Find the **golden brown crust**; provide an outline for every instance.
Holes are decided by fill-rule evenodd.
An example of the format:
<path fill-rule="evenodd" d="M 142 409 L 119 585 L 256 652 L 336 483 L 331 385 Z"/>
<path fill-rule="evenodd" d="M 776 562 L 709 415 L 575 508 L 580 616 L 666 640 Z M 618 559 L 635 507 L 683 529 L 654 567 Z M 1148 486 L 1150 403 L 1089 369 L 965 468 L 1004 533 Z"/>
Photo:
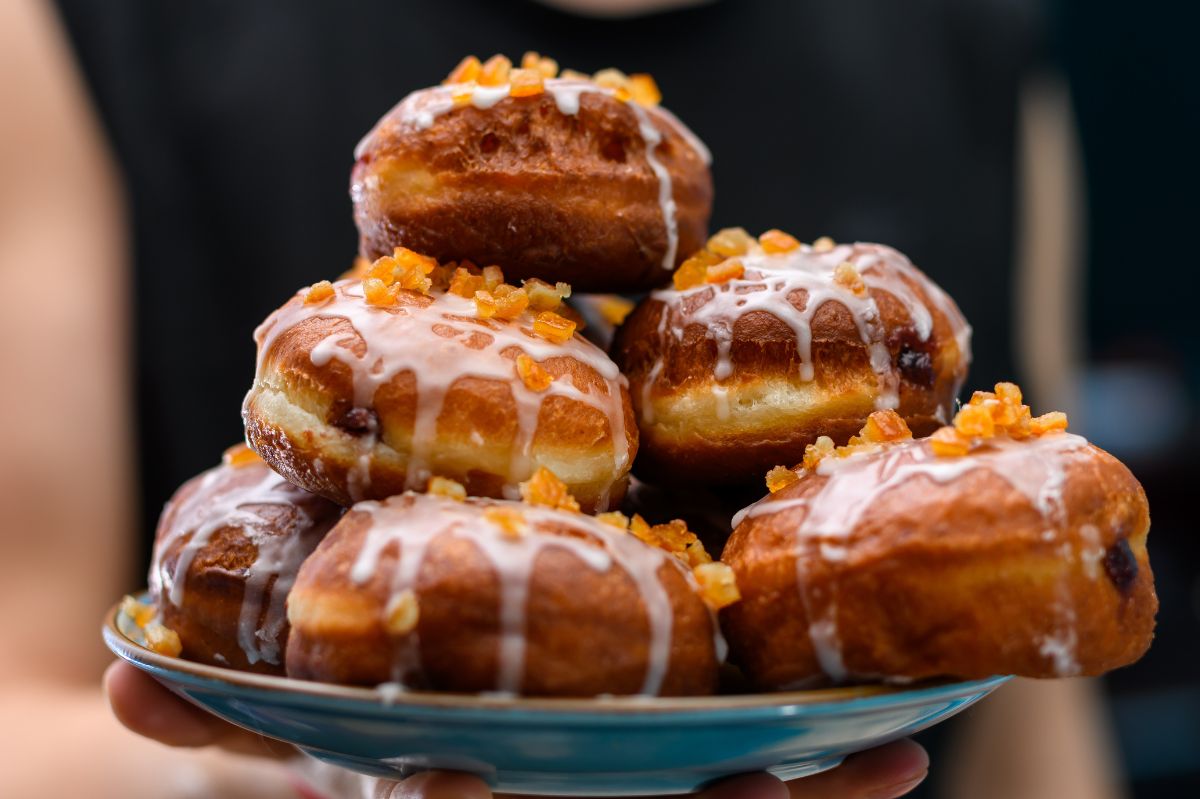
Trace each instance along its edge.
<path fill-rule="evenodd" d="M 812 380 L 802 378 L 803 363 L 794 329 L 768 310 L 751 310 L 733 319 L 729 348 L 730 378 L 717 380 L 719 345 L 707 326 L 692 319 L 719 289 L 711 287 L 683 295 L 667 289 L 643 300 L 616 333 L 611 353 L 628 378 L 642 437 L 637 473 L 649 481 L 717 484 L 757 482 L 771 466 L 797 464 L 807 446 L 824 434 L 840 445 L 861 428 L 880 394 L 880 377 L 871 362 L 871 352 L 851 311 L 835 298 L 822 302 L 810 319 Z M 969 353 L 964 350 L 957 309 L 929 295 L 927 281 L 894 271 L 885 263 L 876 269 L 889 269 L 889 280 L 900 281 L 932 317 L 929 337 L 922 340 L 906 305 L 885 288 L 873 287 L 867 291 L 878 307 L 887 355 L 898 378 L 898 411 L 916 436 L 927 435 L 943 423 L 966 374 Z M 792 307 L 804 311 L 809 293 L 802 288 L 787 295 Z"/>
<path fill-rule="evenodd" d="M 389 253 L 400 244 L 443 261 L 467 259 L 481 265 L 499 264 L 511 279 L 537 278 L 571 283 L 579 291 L 636 291 L 664 284 L 671 276 L 663 264 L 669 243 L 659 199 L 659 179 L 646 158 L 647 148 L 634 107 L 596 90 L 581 94 L 577 115 L 562 114 L 550 92 L 530 97 L 506 98 L 486 110 L 467 105 L 437 116 L 426 130 L 406 121 L 399 109 L 383 119 L 364 143 L 351 177 L 361 254 L 371 259 Z M 652 153 L 669 173 L 676 210 L 679 260 L 703 242 L 712 202 L 711 177 L 705 160 L 679 131 L 678 122 L 656 109 L 639 109 L 663 138 Z M 405 103 L 423 100 L 415 95 Z"/>
<path fill-rule="evenodd" d="M 272 466 L 294 483 L 346 506 L 363 499 L 382 499 L 425 484 L 409 485 L 417 408 L 440 406 L 435 435 L 421 470 L 463 482 L 473 496 L 500 496 L 530 475 L 512 472 L 522 464 L 513 454 L 522 447 L 519 403 L 537 403 L 527 472 L 544 465 L 558 475 L 587 510 L 619 502 L 638 439 L 629 396 L 622 382 L 596 370 L 613 367 L 601 350 L 578 338 L 540 363 L 557 380 L 574 386 L 595 400 L 610 397 L 612 408 L 565 395 L 529 395 L 513 365 L 522 348 L 517 345 L 479 352 L 502 332 L 536 347 L 547 343 L 524 334 L 530 320 L 475 319 L 447 310 L 428 333 L 429 320 L 364 334 L 393 339 L 385 343 L 413 364 L 428 356 L 424 375 L 406 367 L 381 384 L 366 404 L 356 403 L 355 372 L 368 347 L 362 333 L 333 307 L 329 316 L 307 316 L 274 337 L 260 359 L 259 373 L 242 409 L 248 443 Z M 472 353 L 505 378 L 474 377 L 468 364 L 455 373 L 457 355 L 424 356 L 440 339 L 456 334 L 463 358 Z M 401 304 L 432 313 L 454 298 L 402 292 Z M 314 363 L 313 350 L 334 336 L 348 355 Z M 421 394 L 435 378 L 447 381 L 445 393 Z M 303 299 L 297 296 L 280 313 L 303 308 Z M 614 436 L 624 436 L 625 448 L 614 446 Z"/>
<path fill-rule="evenodd" d="M 778 688 L 810 681 L 823 673 L 811 617 L 831 613 L 842 664 L 851 675 L 916 679 L 939 676 L 971 679 L 1006 673 L 1035 677 L 1099 674 L 1137 660 L 1150 646 L 1157 604 L 1146 547 L 1149 518 L 1145 494 L 1134 476 L 1116 459 L 1091 445 L 1074 452 L 1040 455 L 1061 459 L 1065 474 L 1061 497 L 1065 521 L 1049 519 L 1008 478 L 988 469 L 972 469 L 947 482 L 919 476 L 877 496 L 845 538 L 797 537 L 808 510 L 794 501 L 818 498 L 830 478 L 814 473 L 771 496 L 783 510 L 749 517 L 734 532 L 722 557 L 737 573 L 744 600 L 721 614 L 733 657 L 761 687 Z M 798 585 L 797 545 L 807 588 L 803 595 Z"/>
<path fill-rule="evenodd" d="M 352 509 L 304 565 L 288 605 L 293 628 L 287 655 L 288 676 L 346 684 L 373 685 L 398 679 L 397 663 L 407 663 L 404 679 L 430 689 L 463 692 L 497 690 L 500 665 L 502 567 L 512 575 L 530 569 L 523 623 L 523 665 L 518 692 L 523 695 L 566 696 L 637 693 L 642 687 L 650 658 L 649 616 L 636 583 L 617 561 L 604 571 L 585 564 L 574 551 L 550 545 L 521 550 L 498 561 L 484 548 L 483 537 L 498 535 L 480 516 L 488 503 L 469 500 L 456 506 L 475 516 L 475 521 L 435 536 L 426 545 L 413 583 L 420 616 L 414 633 L 389 634 L 383 619 L 394 590 L 398 559 L 421 554 L 403 549 L 417 544 L 402 531 L 383 548 L 367 579 L 357 584 L 351 574 L 371 530 L 380 523 L 371 513 Z M 656 574 L 670 601 L 671 653 L 661 690 L 664 695 L 709 694 L 715 690 L 717 675 L 712 616 L 680 569 L 665 558 Z M 567 513 L 528 509 L 530 523 L 540 534 L 584 540 L 573 525 L 592 520 Z M 390 499 L 385 505 L 401 508 L 414 501 L 412 494 Z M 649 553 L 651 549 L 624 533 L 609 531 Z"/>
<path fill-rule="evenodd" d="M 270 597 L 281 575 L 291 580 L 303 556 L 311 552 L 342 512 L 340 508 L 326 500 L 285 484 L 260 461 L 234 467 L 221 466 L 185 483 L 168 502 L 159 521 L 150 580 L 164 625 L 180 635 L 183 657 L 204 663 L 266 674 L 284 674 L 282 655 L 289 632 L 280 606 L 281 630 L 264 645 L 259 637 L 253 664 L 238 640 L 244 608 L 256 609 L 246 631 L 251 634 L 266 630 L 272 623 Z M 291 542 L 295 557 L 276 574 L 273 570 L 255 593 L 247 597 L 247 581 L 258 569 L 259 539 Z M 271 505 L 253 504 L 252 515 L 229 505 L 229 497 L 270 499 Z M 209 536 L 193 555 L 185 553 L 199 529 Z M 171 598 L 171 584 L 182 579 L 178 605 Z M 183 574 L 175 575 L 182 556 L 191 558 Z M 278 646 L 279 657 L 260 659 L 274 644 Z M 254 492 L 264 481 L 279 488 Z"/>

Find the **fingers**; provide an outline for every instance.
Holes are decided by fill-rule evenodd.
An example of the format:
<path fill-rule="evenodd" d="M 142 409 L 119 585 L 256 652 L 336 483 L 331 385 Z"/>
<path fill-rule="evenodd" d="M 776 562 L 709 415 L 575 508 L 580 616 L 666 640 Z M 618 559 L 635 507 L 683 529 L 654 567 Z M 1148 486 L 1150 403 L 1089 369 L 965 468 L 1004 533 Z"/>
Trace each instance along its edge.
<path fill-rule="evenodd" d="M 492 799 L 492 793 L 484 781 L 472 775 L 450 772 L 435 772 L 419 773 L 398 783 L 381 782 L 376 785 L 373 799 Z"/>
<path fill-rule="evenodd" d="M 835 769 L 788 783 L 790 799 L 890 799 L 902 796 L 916 787 L 928 773 L 929 759 L 924 749 L 912 741 L 902 740 L 881 747 L 847 757 L 844 763 Z"/>
<path fill-rule="evenodd" d="M 121 723 L 135 733 L 171 746 L 180 747 L 218 746 L 229 751 L 265 757 L 284 758 L 294 754 L 294 750 L 283 744 L 269 740 L 224 721 L 194 706 L 172 693 L 148 675 L 123 661 L 117 661 L 110 665 L 104 676 L 104 685 L 113 713 Z"/>
<path fill-rule="evenodd" d="M 743 775 L 724 780 L 706 789 L 697 795 L 697 799 L 789 799 L 788 786 L 775 777 L 765 773 Z"/>

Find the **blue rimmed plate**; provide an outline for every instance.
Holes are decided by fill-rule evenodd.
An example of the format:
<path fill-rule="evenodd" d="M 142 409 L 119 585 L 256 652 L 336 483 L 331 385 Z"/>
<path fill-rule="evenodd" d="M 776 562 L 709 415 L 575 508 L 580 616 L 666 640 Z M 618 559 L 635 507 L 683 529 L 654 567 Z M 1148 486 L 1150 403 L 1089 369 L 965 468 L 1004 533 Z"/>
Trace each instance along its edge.
<path fill-rule="evenodd" d="M 583 796 L 661 795 L 687 793 L 726 775 L 765 770 L 787 781 L 837 766 L 846 755 L 912 734 L 951 716 L 982 698 L 1009 678 L 997 677 L 972 682 L 924 684 L 903 688 L 868 686 L 781 693 L 691 698 L 534 699 L 416 692 L 398 694 L 251 674 L 189 662 L 150 651 L 120 632 L 130 628 L 117 605 L 107 615 L 103 630 L 106 645 L 116 654 L 197 705 L 237 725 L 293 745 L 319 759 L 366 774 L 395 779 L 420 770 L 438 768 L 477 773 L 500 791 L 542 795 Z"/>

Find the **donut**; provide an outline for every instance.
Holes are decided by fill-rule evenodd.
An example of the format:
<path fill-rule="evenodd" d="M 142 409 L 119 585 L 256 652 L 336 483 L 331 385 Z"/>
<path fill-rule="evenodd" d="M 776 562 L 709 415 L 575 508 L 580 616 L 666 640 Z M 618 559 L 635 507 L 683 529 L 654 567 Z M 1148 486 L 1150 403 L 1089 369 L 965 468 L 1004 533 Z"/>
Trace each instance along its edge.
<path fill-rule="evenodd" d="M 400 245 L 444 259 L 499 264 L 513 279 L 537 278 L 570 283 L 581 291 L 638 291 L 665 284 L 681 256 L 704 243 L 713 195 L 708 150 L 674 115 L 659 106 L 659 94 L 651 77 L 606 70 L 591 77 L 567 71 L 560 77 L 553 61 L 528 54 L 521 69 L 510 69 L 509 60 L 499 55 L 482 64 L 470 56 L 441 85 L 413 92 L 385 115 L 357 146 L 350 188 L 362 255 L 373 260 Z"/>
<path fill-rule="evenodd" d="M 587 510 L 603 510 L 620 500 L 638 442 L 626 381 L 606 354 L 577 333 L 560 300 L 571 288 L 532 280 L 519 287 L 504 283 L 500 268 L 443 263 L 400 248 L 367 267 L 362 277 L 304 288 L 257 329 L 258 371 L 242 408 L 248 443 L 266 461 L 295 484 L 344 505 L 422 489 L 434 473 L 462 482 L 473 496 L 515 497 L 518 484 L 544 465 L 560 476 Z"/>
<path fill-rule="evenodd" d="M 182 657 L 203 663 L 268 674 L 283 674 L 283 654 L 288 634 L 285 601 L 301 564 L 342 514 L 340 507 L 288 483 L 241 445 L 228 451 L 223 464 L 207 471 L 182 485 L 166 505 L 159 520 L 149 577 L 150 595 L 159 610 L 162 626 L 178 635 Z"/>
<path fill-rule="evenodd" d="M 850 446 L 813 445 L 799 470 L 776 469 L 767 479 L 774 493 L 741 512 L 723 556 L 742 587 L 743 600 L 722 613 L 732 657 L 758 687 L 777 689 L 854 680 L 909 681 L 937 677 L 971 679 L 1006 673 L 1036 678 L 1096 675 L 1136 661 L 1151 645 L 1157 604 L 1146 546 L 1149 518 L 1146 496 L 1137 480 L 1119 460 L 1066 430 L 1066 416 L 1056 412 L 1032 419 L 1016 385 L 1001 383 L 994 392 L 978 392 L 949 425 L 928 438 L 914 439 L 894 411 L 876 412 Z"/>
<path fill-rule="evenodd" d="M 591 696 L 602 694 L 701 695 L 715 691 L 721 654 L 714 610 L 737 598 L 729 568 L 714 562 L 680 522 L 652 527 L 612 511 L 596 518 L 578 513 L 563 484 L 541 470 L 522 490 L 529 502 L 468 498 L 460 485 L 442 479 L 441 489 L 427 494 L 407 493 L 379 502 L 366 501 L 353 507 L 303 566 L 287 607 L 293 629 L 286 658 L 290 677 L 351 685 L 394 684 L 398 687 L 460 692 L 496 691 L 531 696 Z"/>
<path fill-rule="evenodd" d="M 872 410 L 895 409 L 917 434 L 927 434 L 946 421 L 968 367 L 970 329 L 953 301 L 897 250 L 878 244 L 837 245 L 827 238 L 806 246 L 784 232 L 770 231 L 756 240 L 740 229 L 725 229 L 674 273 L 674 285 L 646 296 L 616 333 L 611 354 L 628 378 L 641 432 L 641 453 L 635 472 L 650 482 L 730 484 L 755 479 L 774 464 L 797 464 L 807 446 L 824 434 L 842 444 L 861 427 Z"/>

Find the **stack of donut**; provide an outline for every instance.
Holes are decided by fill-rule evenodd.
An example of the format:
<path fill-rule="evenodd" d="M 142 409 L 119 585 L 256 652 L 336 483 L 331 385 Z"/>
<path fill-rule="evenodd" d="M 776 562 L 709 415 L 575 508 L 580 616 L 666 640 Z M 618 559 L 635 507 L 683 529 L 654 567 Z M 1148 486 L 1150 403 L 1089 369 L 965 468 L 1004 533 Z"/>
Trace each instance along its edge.
<path fill-rule="evenodd" d="M 770 690 L 846 681 L 1094 674 L 1132 662 L 1150 645 L 1156 604 L 1145 546 L 1149 518 L 1144 493 L 1124 465 L 1066 430 L 1061 413 L 1033 417 L 1015 385 L 1003 383 L 954 410 L 968 367 L 970 330 L 954 302 L 902 254 L 881 244 L 802 243 L 777 229 L 755 238 L 735 227 L 705 238 L 713 193 L 707 149 L 661 106 L 653 79 L 607 70 L 587 77 L 530 52 L 517 69 L 503 56 L 464 59 L 442 85 L 412 93 L 383 118 L 358 146 L 351 187 L 361 255 L 349 274 L 302 288 L 257 328 L 257 372 L 242 409 L 247 445 L 178 490 L 160 520 L 150 578 L 152 606 L 126 605 L 152 649 L 214 665 L 350 685 L 545 696 L 700 695 L 716 692 L 726 657 L 753 687 Z M 771 493 L 732 518 L 713 511 L 764 476 Z M 704 543 L 680 518 L 704 515 Z M 637 305 L 617 296 L 649 291 Z"/>

